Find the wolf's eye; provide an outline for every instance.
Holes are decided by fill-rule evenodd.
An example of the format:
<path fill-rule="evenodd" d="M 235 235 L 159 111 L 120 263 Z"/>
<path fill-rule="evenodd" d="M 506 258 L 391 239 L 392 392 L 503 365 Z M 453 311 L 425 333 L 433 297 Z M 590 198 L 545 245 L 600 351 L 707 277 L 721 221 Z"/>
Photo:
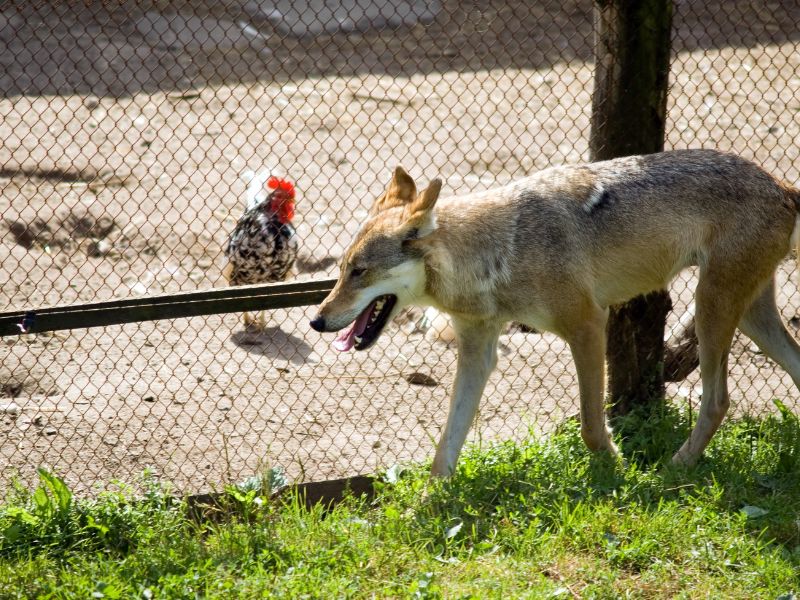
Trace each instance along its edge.
<path fill-rule="evenodd" d="M 365 268 L 361 268 L 353 267 L 351 270 L 351 277 L 358 277 L 362 275 L 366 270 Z"/>

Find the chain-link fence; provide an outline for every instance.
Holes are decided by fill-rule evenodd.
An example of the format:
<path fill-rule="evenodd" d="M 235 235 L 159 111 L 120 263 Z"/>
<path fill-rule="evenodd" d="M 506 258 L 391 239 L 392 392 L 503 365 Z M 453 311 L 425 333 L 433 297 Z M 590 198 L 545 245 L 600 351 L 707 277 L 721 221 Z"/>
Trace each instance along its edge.
<path fill-rule="evenodd" d="M 260 177 L 277 174 L 293 180 L 298 192 L 294 225 L 299 246 L 293 279 L 334 278 L 344 248 L 399 163 L 420 181 L 442 176 L 447 194 L 484 189 L 553 165 L 587 160 L 592 84 L 592 4 L 589 0 L 527 2 L 262 0 L 210 2 L 86 2 L 5 2 L 0 7 L 0 311 L 226 286 L 224 247 Z M 186 492 L 217 487 L 266 467 L 282 466 L 292 478 L 315 480 L 366 472 L 400 461 L 428 457 L 443 423 L 455 364 L 455 350 L 430 332 L 421 311 L 406 313 L 369 352 L 340 355 L 329 349 L 331 339 L 309 330 L 312 307 L 272 311 L 262 329 L 244 327 L 242 315 L 229 314 L 7 337 L 0 340 L 0 454 L 4 484 L 16 473 L 27 480 L 37 465 L 50 465 L 80 491 L 112 478 L 130 482 L 147 467 Z M 667 148 L 712 147 L 738 152 L 791 183 L 797 183 L 800 122 L 800 6 L 795 2 L 707 2 L 680 0 L 675 5 Z M 577 411 L 577 384 L 568 350 L 558 337 L 510 329 L 502 336 L 498 368 L 487 388 L 474 435 L 486 438 L 511 437 L 531 426 L 543 431 Z M 798 394 L 788 377 L 743 337 L 737 337 L 731 361 L 732 400 L 738 412 L 766 412 L 774 396 L 798 410 Z M 779 303 L 793 332 L 799 301 L 789 261 L 779 271 Z M 691 299 L 692 277 L 689 273 L 674 284 L 675 324 Z M 699 377 L 669 385 L 669 395 L 698 403 Z"/>

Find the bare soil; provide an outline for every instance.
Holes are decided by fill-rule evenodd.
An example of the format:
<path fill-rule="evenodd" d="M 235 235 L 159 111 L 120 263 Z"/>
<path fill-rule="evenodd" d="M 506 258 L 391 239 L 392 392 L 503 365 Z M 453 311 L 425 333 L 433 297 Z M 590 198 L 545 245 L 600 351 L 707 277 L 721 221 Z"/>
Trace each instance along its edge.
<path fill-rule="evenodd" d="M 296 223 L 303 248 L 298 279 L 334 277 L 341 252 L 399 162 L 420 180 L 443 176 L 446 194 L 486 188 L 555 164 L 586 160 L 592 86 L 591 3 L 459 2 L 449 1 L 432 24 L 361 34 L 292 38 L 261 28 L 261 37 L 219 36 L 218 23 L 240 25 L 242 8 L 233 2 L 190 11 L 188 3 L 74 3 L 73 8 L 24 3 L 0 10 L 0 44 L 5 44 L 0 80 L 0 310 L 222 286 L 222 246 L 244 207 L 245 171 L 267 168 L 294 178 L 300 193 Z M 144 469 L 188 492 L 215 488 L 269 466 L 284 466 L 292 479 L 322 479 L 367 472 L 401 461 L 427 458 L 444 420 L 456 360 L 453 349 L 414 330 L 413 318 L 393 325 L 370 352 L 338 356 L 307 324 L 313 307 L 271 313 L 266 332 L 244 331 L 239 314 L 0 339 L 0 483 L 17 474 L 28 481 L 38 465 L 50 465 L 82 493 L 111 478 L 133 484 Z M 792 183 L 797 184 L 800 123 L 800 8 L 789 0 L 754 8 L 743 2 L 706 3 L 678 2 L 667 147 L 712 147 L 739 152 Z M 530 427 L 543 432 L 577 412 L 575 372 L 564 344 L 553 336 L 511 331 L 503 337 L 499 366 L 487 390 L 475 435 L 485 440 L 515 436 Z M 798 393 L 787 376 L 743 338 L 737 338 L 731 363 L 732 398 L 738 412 L 766 412 L 775 396 L 798 410 Z M 179 37 L 167 44 L 141 27 L 142 16 L 150 10 L 214 28 L 210 44 Z M 780 270 L 780 305 L 793 330 L 800 301 L 788 261 Z M 700 388 L 695 374 L 669 392 L 697 404 Z M 692 282 L 690 274 L 676 282 L 673 292 L 680 314 Z"/>

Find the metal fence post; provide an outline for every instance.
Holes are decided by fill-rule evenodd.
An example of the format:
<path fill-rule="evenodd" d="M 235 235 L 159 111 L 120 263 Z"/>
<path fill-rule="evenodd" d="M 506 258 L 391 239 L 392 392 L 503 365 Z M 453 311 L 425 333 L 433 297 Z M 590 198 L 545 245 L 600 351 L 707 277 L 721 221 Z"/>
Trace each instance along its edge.
<path fill-rule="evenodd" d="M 595 4 L 595 84 L 593 96 L 590 142 L 590 157 L 593 162 L 623 156 L 663 151 L 670 56 L 670 37 L 673 8 L 671 0 L 597 0 Z M 672 305 L 667 291 L 659 291 L 612 308 L 608 326 L 607 353 L 610 397 L 614 403 L 612 410 L 613 415 L 625 414 L 634 406 L 660 400 L 664 397 L 663 335 L 666 316 Z"/>

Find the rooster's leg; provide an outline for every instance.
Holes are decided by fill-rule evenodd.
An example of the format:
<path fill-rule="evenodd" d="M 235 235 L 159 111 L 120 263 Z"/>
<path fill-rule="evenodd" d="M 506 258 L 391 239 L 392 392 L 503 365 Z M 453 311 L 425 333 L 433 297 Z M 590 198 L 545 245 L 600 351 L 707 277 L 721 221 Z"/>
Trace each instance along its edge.
<path fill-rule="evenodd" d="M 254 313 L 248 312 L 244 312 L 243 318 L 245 327 L 247 329 L 258 329 L 262 330 L 266 328 L 265 311 L 257 311 Z"/>

